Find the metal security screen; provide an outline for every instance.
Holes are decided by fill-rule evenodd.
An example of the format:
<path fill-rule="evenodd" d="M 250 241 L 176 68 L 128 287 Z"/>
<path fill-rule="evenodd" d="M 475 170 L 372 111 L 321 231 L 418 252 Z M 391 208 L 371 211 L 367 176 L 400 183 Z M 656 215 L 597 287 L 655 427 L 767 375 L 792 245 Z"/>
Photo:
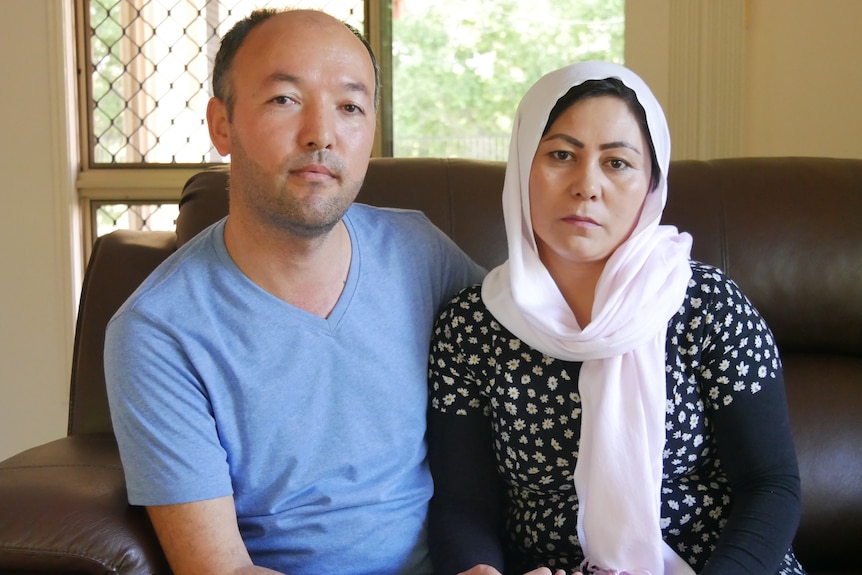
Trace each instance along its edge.
<path fill-rule="evenodd" d="M 115 229 L 172 229 L 177 200 L 184 181 L 199 167 L 225 161 L 211 145 L 205 119 L 207 102 L 211 96 L 211 71 L 221 36 L 240 19 L 258 7 L 319 8 L 366 32 L 377 53 L 382 79 L 378 155 L 452 157 L 506 160 L 513 113 L 522 94 L 541 74 L 565 64 L 586 58 L 623 62 L 624 0 L 504 0 L 195 0 L 76 0 L 82 72 L 80 89 L 83 169 L 78 181 L 88 241 Z"/>
<path fill-rule="evenodd" d="M 171 231 L 175 229 L 179 208 L 177 203 L 153 203 L 142 201 L 123 203 L 92 201 L 90 205 L 92 211 L 91 218 L 94 228 L 93 236 L 97 237 L 118 229 L 149 231 Z"/>
<path fill-rule="evenodd" d="M 94 168 L 108 165 L 149 166 L 210 163 L 224 161 L 210 144 L 205 118 L 206 105 L 211 95 L 210 74 L 221 36 L 237 21 L 257 7 L 305 7 L 322 9 L 362 30 L 364 23 L 364 2 L 360 0 L 316 0 L 90 0 L 83 12 L 86 48 L 88 56 L 87 95 L 89 165 Z"/>

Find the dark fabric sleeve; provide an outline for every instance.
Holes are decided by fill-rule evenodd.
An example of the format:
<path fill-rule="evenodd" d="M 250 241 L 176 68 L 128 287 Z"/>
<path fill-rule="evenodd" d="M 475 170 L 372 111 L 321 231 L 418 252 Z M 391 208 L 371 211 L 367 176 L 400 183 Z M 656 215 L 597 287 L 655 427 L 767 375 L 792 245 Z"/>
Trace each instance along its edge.
<path fill-rule="evenodd" d="M 770 575 L 776 573 L 792 542 L 801 516 L 801 491 L 798 467 L 792 438 L 782 373 L 773 337 L 763 319 L 731 280 L 717 292 L 730 295 L 716 309 L 716 324 L 725 326 L 726 332 L 716 339 L 722 342 L 712 347 L 708 364 L 715 369 L 723 362 L 731 367 L 725 371 L 734 391 L 719 395 L 714 401 L 708 400 L 717 453 L 731 488 L 731 505 L 729 515 L 714 550 L 701 573 L 705 575 Z M 756 365 L 759 357 L 761 367 L 770 364 L 761 358 L 775 359 L 776 369 L 735 369 L 745 364 Z"/>
<path fill-rule="evenodd" d="M 429 511 L 429 541 L 431 558 L 436 575 L 453 575 L 479 564 L 491 565 L 503 573 L 503 552 L 500 538 L 503 512 L 503 492 L 502 481 L 497 472 L 491 447 L 491 431 L 489 419 L 480 413 L 458 415 L 430 410 L 428 424 L 429 436 L 429 459 L 435 488 Z"/>
<path fill-rule="evenodd" d="M 428 442 L 430 468 L 434 482 L 434 492 L 429 511 L 429 548 L 436 575 L 453 575 L 479 564 L 488 564 L 503 572 L 503 554 L 500 536 L 502 528 L 503 504 L 503 483 L 497 472 L 493 449 L 491 421 L 487 411 L 488 402 L 482 391 L 484 375 L 469 365 L 465 358 L 470 354 L 463 347 L 469 339 L 474 345 L 477 339 L 465 334 L 473 328 L 465 326 L 473 319 L 472 307 L 479 301 L 478 288 L 460 293 L 440 314 L 434 328 L 429 363 L 429 385 Z"/>
<path fill-rule="evenodd" d="M 706 575 L 773 574 L 790 547 L 797 528 L 801 511 L 799 472 L 789 426 L 784 389 L 781 382 L 774 382 L 753 396 L 717 411 L 713 416 L 719 456 L 731 484 L 732 506 L 729 518 L 715 549 L 702 573 Z"/>

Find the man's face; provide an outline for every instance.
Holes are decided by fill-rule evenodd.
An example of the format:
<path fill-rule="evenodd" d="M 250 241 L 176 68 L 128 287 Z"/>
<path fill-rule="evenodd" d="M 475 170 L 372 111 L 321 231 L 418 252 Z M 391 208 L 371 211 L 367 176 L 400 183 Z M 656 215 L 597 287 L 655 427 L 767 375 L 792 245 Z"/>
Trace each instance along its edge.
<path fill-rule="evenodd" d="M 234 96 L 234 107 L 230 122 L 222 102 L 211 103 L 208 118 L 214 143 L 222 155 L 231 154 L 231 214 L 241 213 L 298 235 L 314 237 L 328 231 L 338 222 L 357 194 L 365 175 L 372 146 L 376 121 L 374 102 L 375 79 L 373 66 L 364 45 L 341 23 L 321 13 L 301 11 L 272 16 L 252 30 L 238 51 L 231 66 L 230 79 Z"/>

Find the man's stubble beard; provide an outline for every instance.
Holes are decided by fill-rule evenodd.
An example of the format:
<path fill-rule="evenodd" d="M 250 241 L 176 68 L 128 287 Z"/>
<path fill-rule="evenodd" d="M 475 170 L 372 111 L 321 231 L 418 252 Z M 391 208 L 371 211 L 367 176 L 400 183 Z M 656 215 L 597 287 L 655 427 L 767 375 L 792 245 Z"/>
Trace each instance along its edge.
<path fill-rule="evenodd" d="M 291 158 L 284 162 L 275 175 L 268 174 L 249 156 L 238 142 L 234 142 L 231 161 L 240 167 L 243 202 L 256 214 L 259 221 L 266 222 L 274 228 L 299 237 L 310 239 L 324 236 L 329 233 L 342 218 L 358 194 L 362 181 L 344 180 L 344 163 L 336 156 L 319 150 Z M 330 189 L 324 190 L 329 184 L 310 182 L 305 185 L 313 191 L 298 199 L 289 189 L 289 175 L 292 170 L 310 163 L 324 164 L 334 175 L 339 188 L 336 192 Z M 314 188 L 320 188 L 320 194 L 314 192 Z M 237 179 L 235 175 L 232 179 L 232 184 Z"/>

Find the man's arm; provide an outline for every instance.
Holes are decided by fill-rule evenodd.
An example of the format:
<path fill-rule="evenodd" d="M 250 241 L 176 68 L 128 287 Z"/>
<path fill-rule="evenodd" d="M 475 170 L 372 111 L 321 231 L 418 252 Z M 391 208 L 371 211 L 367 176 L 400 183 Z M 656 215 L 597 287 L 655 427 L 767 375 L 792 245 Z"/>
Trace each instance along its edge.
<path fill-rule="evenodd" d="M 188 503 L 146 507 L 163 550 L 175 575 L 238 575 L 271 574 L 278 573 L 267 568 L 254 566 L 239 532 L 234 501 L 232 495 L 218 498 Z"/>

